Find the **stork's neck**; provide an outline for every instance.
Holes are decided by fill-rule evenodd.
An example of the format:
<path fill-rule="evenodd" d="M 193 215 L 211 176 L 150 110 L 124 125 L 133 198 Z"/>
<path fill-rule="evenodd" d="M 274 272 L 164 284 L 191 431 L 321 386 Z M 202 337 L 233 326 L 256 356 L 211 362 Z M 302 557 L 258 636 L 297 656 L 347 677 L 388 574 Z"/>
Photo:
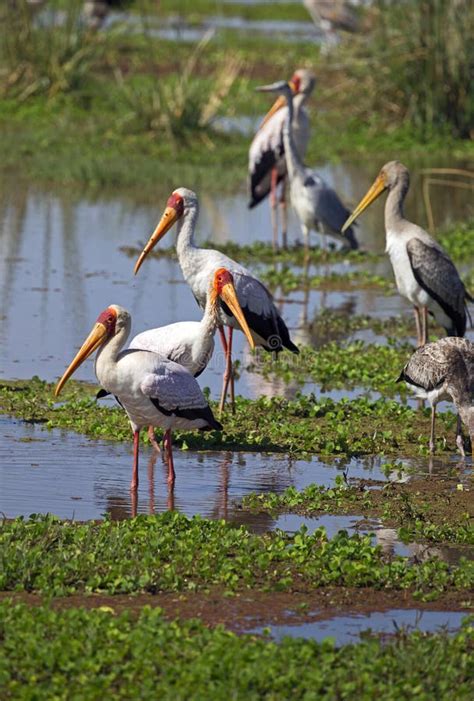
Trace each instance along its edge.
<path fill-rule="evenodd" d="M 196 248 L 194 238 L 194 234 L 199 212 L 199 208 L 197 204 L 187 205 L 183 216 L 178 220 L 177 229 L 177 238 L 176 249 L 180 263 L 183 256 L 192 249 Z"/>
<path fill-rule="evenodd" d="M 408 185 L 402 181 L 398 181 L 390 190 L 387 197 L 385 205 L 385 223 L 386 231 L 393 231 L 400 227 L 400 224 L 404 223 L 405 221 L 403 210 L 403 205 L 408 189 Z"/>
<path fill-rule="evenodd" d="M 296 113 L 301 108 L 307 96 L 299 94 L 294 99 L 292 95 L 289 91 L 285 96 L 287 101 L 288 109 L 288 115 L 283 127 L 283 137 L 287 167 L 290 180 L 292 180 L 295 176 L 300 175 L 304 178 L 304 165 L 297 150 L 293 135 L 293 121 Z"/>
<path fill-rule="evenodd" d="M 95 362 L 95 370 L 97 378 L 102 385 L 110 391 L 114 391 L 112 387 L 109 388 L 110 380 L 114 375 L 119 353 L 125 345 L 130 333 L 130 323 L 123 327 L 113 336 L 98 350 Z"/>
<path fill-rule="evenodd" d="M 211 286 L 206 298 L 206 304 L 203 317 L 200 323 L 205 332 L 213 335 L 217 327 L 220 323 L 219 318 L 219 311 L 220 307 L 217 295 L 213 288 Z"/>

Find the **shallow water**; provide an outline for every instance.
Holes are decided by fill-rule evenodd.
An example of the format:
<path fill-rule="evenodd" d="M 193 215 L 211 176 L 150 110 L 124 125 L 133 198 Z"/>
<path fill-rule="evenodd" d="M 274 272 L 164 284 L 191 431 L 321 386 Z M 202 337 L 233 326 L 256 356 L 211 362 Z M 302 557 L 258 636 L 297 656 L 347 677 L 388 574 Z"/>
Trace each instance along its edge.
<path fill-rule="evenodd" d="M 267 630 L 271 638 L 278 642 L 287 636 L 321 641 L 329 637 L 334 638 L 336 645 L 341 645 L 358 642 L 362 633 L 369 630 L 374 634 L 394 634 L 401 628 L 426 632 L 438 632 L 444 629 L 451 633 L 459 629 L 467 613 L 452 611 L 431 611 L 412 609 L 392 609 L 384 612 L 376 611 L 368 614 L 343 616 L 297 625 L 274 625 L 269 628 L 258 627 L 245 631 L 252 633 L 261 634 Z"/>
<path fill-rule="evenodd" d="M 173 500 L 168 493 L 165 465 L 152 448 L 141 446 L 140 481 L 137 504 L 132 504 L 129 488 L 132 463 L 132 443 L 116 443 L 92 440 L 78 434 L 57 430 L 47 430 L 39 424 L 31 424 L 0 415 L 0 512 L 9 517 L 50 512 L 64 518 L 95 519 L 109 512 L 113 518 L 128 518 L 135 509 L 140 513 L 157 513 L 171 507 L 189 516 L 199 513 L 206 517 L 227 519 L 236 523 L 245 523 L 255 531 L 259 532 L 278 527 L 296 531 L 305 519 L 290 516 L 274 519 L 266 515 L 255 515 L 242 512 L 237 503 L 242 497 L 252 492 L 280 492 L 290 486 L 302 489 L 313 483 L 331 487 L 336 476 L 345 473 L 348 479 L 364 478 L 386 480 L 382 467 L 387 461 L 379 457 L 351 458 L 320 458 L 315 456 L 307 460 L 294 460 L 283 454 L 175 451 L 176 482 Z M 324 517 L 305 520 L 310 529 L 325 525 L 332 534 L 338 527 L 356 530 L 356 517 Z M 425 474 L 427 460 L 421 458 L 403 462 L 400 470 L 390 476 L 392 480 L 408 481 L 412 472 Z M 455 457 L 434 458 L 431 472 L 443 474 L 454 469 L 467 474 L 470 468 L 459 464 Z M 397 540 L 395 535 L 387 529 L 378 540 L 388 548 Z M 375 522 L 363 526 L 362 532 L 377 532 L 381 525 Z"/>
<path fill-rule="evenodd" d="M 175 260 L 148 260 L 136 278 L 132 275 L 133 261 L 121 252 L 121 246 L 143 244 L 154 227 L 173 185 L 162 187 L 154 203 L 137 201 L 136 194 L 123 192 L 119 197 L 82 195 L 73 188 L 52 192 L 5 178 L 0 193 L 0 378 L 28 378 L 35 374 L 50 381 L 61 375 L 101 310 L 111 303 L 118 303 L 132 311 L 134 332 L 180 320 L 198 320 L 201 314 Z M 345 292 L 299 291 L 282 296 L 276 289 L 276 299 L 297 343 L 313 342 L 310 329 L 311 320 L 323 308 L 340 310 L 347 314 L 372 314 L 387 316 L 412 312 L 398 295 L 387 296 L 374 289 Z M 271 239 L 269 211 L 266 203 L 252 211 L 247 210 L 245 193 L 239 192 L 232 197 L 217 197 L 202 192 L 198 238 L 223 242 L 233 240 L 243 243 Z M 369 179 L 349 166 L 346 170 L 340 165 L 323 169 L 329 180 L 340 187 L 345 182 L 348 198 L 352 189 L 363 190 Z M 250 379 L 243 373 L 236 391 L 251 397 L 264 393 L 282 392 L 279 381 L 267 381 L 252 375 Z M 216 352 L 209 367 L 200 378 L 201 386 L 210 386 L 213 398 L 218 396 L 223 365 L 222 353 Z M 380 215 L 378 211 L 374 219 L 363 220 L 359 236 L 364 245 L 381 250 Z M 454 196 L 444 214 L 446 220 L 466 215 L 467 204 Z M 246 366 L 249 356 L 242 334 L 236 334 L 235 355 Z M 388 261 L 383 258 L 380 262 L 367 264 L 375 273 L 391 275 Z M 77 379 L 94 380 L 93 364 L 90 360 L 77 373 Z M 298 224 L 290 212 L 290 239 L 298 236 Z M 170 245 L 175 238 L 170 234 L 166 244 Z"/>

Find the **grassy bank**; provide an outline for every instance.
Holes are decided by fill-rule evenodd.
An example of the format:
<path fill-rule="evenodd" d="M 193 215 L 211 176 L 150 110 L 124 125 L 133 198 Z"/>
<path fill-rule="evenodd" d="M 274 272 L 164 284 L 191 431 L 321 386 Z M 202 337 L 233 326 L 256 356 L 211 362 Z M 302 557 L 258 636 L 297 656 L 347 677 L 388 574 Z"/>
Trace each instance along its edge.
<path fill-rule="evenodd" d="M 469 158 L 473 153 L 472 141 L 456 138 L 446 122 L 427 129 L 422 124 L 395 114 L 388 99 L 374 108 L 370 96 L 374 91 L 372 72 L 373 57 L 360 58 L 365 45 L 357 38 L 358 55 L 354 57 L 346 41 L 327 58 L 314 42 L 293 42 L 288 39 L 227 30 L 194 43 L 157 39 L 144 19 L 139 34 L 119 25 L 107 32 L 90 32 L 76 24 L 81 2 L 66 3 L 68 21 L 61 27 L 36 27 L 28 15 L 6 14 L 5 31 L 0 38 L 0 169 L 44 181 L 82 183 L 95 187 L 138 187 L 152 193 L 158 180 L 192 183 L 194 187 L 217 188 L 229 192 L 238 183 L 244 184 L 250 135 L 221 133 L 216 126 L 216 117 L 248 115 L 256 120 L 269 108 L 268 98 L 253 91 L 256 85 L 288 75 L 297 66 L 306 65 L 318 73 L 318 86 L 313 102 L 313 134 L 308 155 L 309 162 L 340 158 L 374 158 L 381 162 L 396 155 L 418 166 L 430 163 L 430 154 L 446 153 L 450 159 Z M 185 3 L 160 3 L 159 12 L 164 23 L 173 12 L 195 22 L 215 14 L 247 17 L 251 19 L 294 19 L 306 11 L 298 5 L 245 6 L 216 2 Z M 148 8 L 139 3 L 131 3 L 131 10 L 143 17 Z"/>

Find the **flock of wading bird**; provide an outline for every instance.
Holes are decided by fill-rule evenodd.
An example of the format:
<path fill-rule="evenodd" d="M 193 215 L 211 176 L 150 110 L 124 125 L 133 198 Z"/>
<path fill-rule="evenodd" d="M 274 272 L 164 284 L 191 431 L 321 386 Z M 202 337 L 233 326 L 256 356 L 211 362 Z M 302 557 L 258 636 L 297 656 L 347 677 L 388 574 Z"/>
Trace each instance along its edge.
<path fill-rule="evenodd" d="M 257 89 L 280 95 L 263 120 L 251 144 L 249 155 L 250 208 L 270 195 L 274 248 L 278 247 L 277 208 L 281 209 L 282 245 L 286 247 L 286 183 L 288 179 L 291 203 L 301 222 L 305 246 L 309 246 L 309 231 L 313 229 L 342 241 L 345 246 L 355 250 L 358 246 L 352 223 L 383 192 L 388 191 L 385 207 L 386 249 L 392 263 L 398 291 L 414 305 L 418 347 L 399 377 L 432 406 L 430 451 L 434 450 L 435 405 L 442 399 L 451 398 L 458 411 L 456 443 L 463 455 L 462 421 L 467 425 L 472 445 L 474 441 L 474 344 L 463 338 L 468 318 L 467 299 L 472 301 L 450 257 L 426 231 L 404 218 L 403 203 L 409 187 L 409 171 L 395 160 L 383 165 L 374 183 L 351 215 L 334 191 L 315 171 L 306 167 L 303 161 L 309 138 L 309 119 L 304 105 L 316 82 L 309 70 L 297 70 L 289 82 L 282 81 Z M 100 314 L 94 327 L 55 388 L 56 397 L 75 369 L 96 350 L 95 372 L 102 389 L 97 396 L 113 393 L 128 416 L 133 432 L 134 454 L 131 490 L 135 492 L 138 486 L 139 431 L 147 426 L 151 443 L 160 451 L 153 428 L 164 429 L 163 448 L 168 467 L 168 485 L 172 489 L 175 479 L 171 433 L 173 429 L 221 430 L 222 424 L 216 419 L 195 378 L 206 368 L 214 349 L 214 334 L 218 330 L 226 361 L 220 405 L 221 414 L 229 391 L 232 409 L 234 405 L 232 346 L 234 328 L 242 330 L 251 348 L 259 345 L 269 352 L 298 351 L 269 291 L 248 269 L 216 250 L 199 248 L 195 243 L 194 234 L 199 212 L 198 196 L 187 188 L 173 190 L 160 221 L 134 266 L 135 275 L 151 250 L 172 227 L 177 224 L 176 249 L 181 270 L 204 314 L 200 322 L 180 322 L 139 333 L 124 351 L 131 327 L 131 314 L 119 305 L 111 305 Z M 447 338 L 427 344 L 429 312 L 446 331 Z"/>

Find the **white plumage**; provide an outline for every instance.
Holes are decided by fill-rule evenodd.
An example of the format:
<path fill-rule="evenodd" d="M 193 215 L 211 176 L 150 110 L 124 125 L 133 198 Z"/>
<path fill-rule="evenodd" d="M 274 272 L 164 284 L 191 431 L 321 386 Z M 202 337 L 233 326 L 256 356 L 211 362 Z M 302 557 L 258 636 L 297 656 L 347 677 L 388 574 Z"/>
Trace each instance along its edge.
<path fill-rule="evenodd" d="M 440 245 L 422 228 L 406 219 L 403 212 L 403 204 L 409 188 L 409 171 L 404 165 L 396 161 L 392 161 L 385 164 L 371 187 L 344 225 L 345 229 L 378 197 L 387 189 L 388 193 L 385 205 L 386 250 L 389 255 L 399 292 L 414 305 L 418 345 L 424 345 L 427 340 L 427 316 L 428 310 L 449 336 L 464 336 L 467 323 L 467 300 L 472 300 L 465 287 L 453 262 Z"/>
<path fill-rule="evenodd" d="M 135 268 L 136 273 L 146 256 L 173 224 L 177 221 L 177 237 L 176 248 L 180 265 L 184 276 L 201 308 L 205 308 L 211 281 L 218 269 L 227 269 L 232 275 L 237 299 L 255 344 L 260 345 L 267 350 L 280 352 L 284 347 L 298 354 L 298 348 L 292 343 L 288 330 L 275 305 L 271 294 L 263 284 L 247 269 L 219 251 L 196 247 L 194 240 L 194 233 L 199 211 L 198 199 L 194 192 L 185 188 L 179 188 L 172 193 L 168 201 L 164 214 L 137 261 Z M 220 327 L 221 336 L 227 360 L 221 408 L 225 400 L 226 387 L 232 376 L 231 363 L 232 329 L 241 329 L 241 325 L 227 303 L 222 302 L 218 312 L 220 326 L 229 326 L 229 337 L 227 341 Z"/>
<path fill-rule="evenodd" d="M 342 228 L 349 214 L 335 191 L 324 180 L 317 172 L 305 166 L 300 154 L 295 138 L 294 126 L 294 102 L 293 91 L 288 83 L 282 81 L 268 86 L 258 87 L 259 91 L 280 93 L 287 102 L 286 118 L 282 126 L 282 135 L 288 178 L 290 186 L 290 195 L 291 203 L 299 218 L 302 228 L 306 246 L 309 246 L 309 234 L 312 229 L 336 238 L 346 245 L 353 249 L 358 249 L 358 242 L 351 227 L 343 235 Z"/>
<path fill-rule="evenodd" d="M 287 245 L 287 228 L 285 195 L 287 167 L 283 134 L 284 125 L 288 119 L 288 108 L 283 100 L 279 99 L 265 117 L 253 139 L 249 151 L 248 174 L 249 208 L 253 208 L 271 193 L 271 203 L 273 238 L 274 248 L 278 243 L 278 229 L 276 216 L 277 198 L 277 185 L 281 183 L 280 203 L 282 210 L 282 238 L 283 248 Z M 292 121 L 294 144 L 300 157 L 304 160 L 310 137 L 310 124 L 308 115 L 304 106 L 315 85 L 315 76 L 310 70 L 298 69 L 289 83 L 294 94 L 294 106 Z"/>
<path fill-rule="evenodd" d="M 140 350 L 121 350 L 130 334 L 131 322 L 130 314 L 119 305 L 111 305 L 99 316 L 93 329 L 58 384 L 56 390 L 57 396 L 68 378 L 81 363 L 95 350 L 99 348 L 95 362 L 95 372 L 99 383 L 108 392 L 114 395 L 127 414 L 134 434 L 134 465 L 131 489 L 136 490 L 138 486 L 138 441 L 140 429 L 149 425 L 164 428 L 168 457 L 168 481 L 174 483 L 174 471 L 170 433 L 172 429 L 218 429 L 222 428 L 215 418 L 195 378 L 182 366 L 156 353 Z"/>

